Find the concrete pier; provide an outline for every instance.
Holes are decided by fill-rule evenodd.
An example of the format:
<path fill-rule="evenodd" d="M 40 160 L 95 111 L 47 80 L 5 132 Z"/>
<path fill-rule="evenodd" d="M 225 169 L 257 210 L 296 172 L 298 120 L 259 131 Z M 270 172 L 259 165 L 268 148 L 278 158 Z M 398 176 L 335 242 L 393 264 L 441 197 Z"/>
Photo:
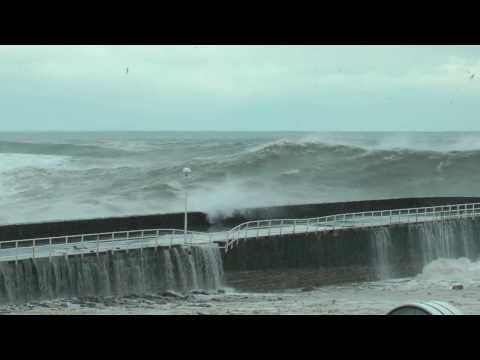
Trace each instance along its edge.
<path fill-rule="evenodd" d="M 0 243 L 0 302 L 15 302 L 60 296 L 110 295 L 172 289 L 185 292 L 192 289 L 225 286 L 251 291 L 270 291 L 293 288 L 319 286 L 333 283 L 404 277 L 418 274 L 425 265 L 436 259 L 466 257 L 475 261 L 480 253 L 480 203 L 456 205 L 396 210 L 381 210 L 324 216 L 311 219 L 273 219 L 252 221 L 240 224 L 228 231 L 206 232 L 191 231 L 185 235 L 182 230 L 168 228 L 134 229 L 145 223 L 137 218 L 122 224 L 121 218 L 88 220 L 70 222 L 78 232 L 80 224 L 88 224 L 87 229 L 95 228 L 93 224 L 102 224 L 100 229 L 108 229 L 107 224 L 114 224 L 115 232 L 94 234 L 64 233 L 58 236 L 60 229 L 69 228 L 65 223 L 50 223 L 36 228 L 35 223 L 3 227 L 3 239 Z M 191 217 L 198 228 L 208 229 L 208 217 L 198 213 Z M 45 237 L 26 240 L 21 234 L 40 234 Z M 174 215 L 161 218 L 177 223 Z M 435 202 L 448 204 L 444 198 Z M 156 217 L 148 217 L 149 221 L 154 221 Z"/>

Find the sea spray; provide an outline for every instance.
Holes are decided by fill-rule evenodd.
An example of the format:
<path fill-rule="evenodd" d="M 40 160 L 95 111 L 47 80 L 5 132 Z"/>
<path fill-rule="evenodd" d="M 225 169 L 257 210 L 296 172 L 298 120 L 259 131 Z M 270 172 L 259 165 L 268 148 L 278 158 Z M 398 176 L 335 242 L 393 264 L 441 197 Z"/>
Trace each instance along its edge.
<path fill-rule="evenodd" d="M 421 274 L 417 275 L 414 279 L 418 280 L 427 281 L 432 283 L 445 282 L 460 282 L 463 284 L 477 284 L 480 280 L 480 262 L 471 260 L 464 257 L 454 259 L 438 259 L 433 261 L 425 266 Z"/>
<path fill-rule="evenodd" d="M 473 261 L 478 259 L 480 246 L 479 242 L 480 218 L 463 218 L 440 221 L 423 222 L 405 225 L 395 225 L 400 227 L 407 226 L 406 232 L 397 230 L 393 227 L 388 226 L 376 227 L 369 230 L 372 246 L 371 255 L 377 278 L 386 279 L 397 276 L 398 269 L 415 263 L 418 259 L 423 267 L 439 259 L 451 259 L 466 258 Z M 407 243 L 406 248 L 401 246 L 405 239 Z M 398 237 L 406 237 L 403 239 Z"/>

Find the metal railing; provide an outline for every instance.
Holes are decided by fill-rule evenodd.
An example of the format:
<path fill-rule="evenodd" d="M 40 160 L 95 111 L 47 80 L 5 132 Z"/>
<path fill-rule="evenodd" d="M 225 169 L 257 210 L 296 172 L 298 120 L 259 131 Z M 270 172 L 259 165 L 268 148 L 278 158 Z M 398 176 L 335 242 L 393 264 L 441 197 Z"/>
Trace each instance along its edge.
<path fill-rule="evenodd" d="M 188 231 L 185 235 L 184 230 L 174 229 L 150 229 L 49 237 L 6 241 L 0 242 L 0 261 L 18 260 L 27 258 L 48 257 L 66 255 L 96 253 L 119 250 L 142 249 L 151 247 L 181 245 L 188 246 L 212 246 L 225 248 L 226 253 L 241 241 L 250 238 L 266 237 L 276 235 L 317 232 L 339 229 L 432 221 L 465 217 L 471 217 L 480 215 L 480 203 L 446 205 L 440 206 L 344 213 L 313 218 L 295 219 L 276 219 L 249 221 L 238 225 L 228 231 L 212 232 L 204 232 Z M 221 242 L 226 245 L 220 247 Z"/>
<path fill-rule="evenodd" d="M 151 247 L 181 245 L 194 246 L 206 246 L 211 245 L 219 239 L 219 233 L 208 233 L 189 231 L 185 235 L 184 230 L 174 229 L 145 229 L 143 230 L 138 230 L 111 232 L 59 236 L 5 241 L 0 242 L 0 261 L 18 260 L 28 258 L 48 257 L 71 254 L 81 254 L 96 253 L 119 250 L 143 249 Z"/>
<path fill-rule="evenodd" d="M 314 232 L 357 227 L 364 227 L 408 223 L 412 223 L 450 219 L 461 217 L 470 217 L 480 215 L 480 203 L 469 203 L 465 204 L 459 204 L 412 208 L 369 211 L 350 213 L 336 214 L 313 218 L 295 219 L 272 219 L 266 220 L 250 221 L 240 224 L 233 228 L 228 233 L 228 238 L 225 247 L 225 251 L 227 251 L 240 241 L 252 237 Z"/>

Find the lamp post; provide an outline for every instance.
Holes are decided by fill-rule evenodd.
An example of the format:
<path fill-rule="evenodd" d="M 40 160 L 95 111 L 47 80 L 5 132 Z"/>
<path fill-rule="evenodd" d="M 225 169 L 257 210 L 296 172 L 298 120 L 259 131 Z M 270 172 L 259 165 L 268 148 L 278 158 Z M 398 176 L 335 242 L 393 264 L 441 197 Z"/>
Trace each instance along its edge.
<path fill-rule="evenodd" d="M 184 181 L 185 200 L 185 204 L 184 223 L 184 245 L 186 242 L 187 235 L 188 217 L 188 213 L 187 209 L 188 201 L 187 182 L 187 179 L 190 177 L 191 169 L 187 167 L 183 169 Z"/>

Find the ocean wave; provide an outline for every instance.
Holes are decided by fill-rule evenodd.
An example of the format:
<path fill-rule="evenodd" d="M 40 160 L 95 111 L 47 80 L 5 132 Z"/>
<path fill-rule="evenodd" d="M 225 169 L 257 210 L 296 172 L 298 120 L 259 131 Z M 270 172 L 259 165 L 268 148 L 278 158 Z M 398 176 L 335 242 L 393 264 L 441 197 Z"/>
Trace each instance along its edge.
<path fill-rule="evenodd" d="M 401 133 L 370 133 L 324 133 L 305 136 L 298 140 L 298 143 L 320 143 L 332 146 L 345 146 L 361 148 L 367 151 L 402 151 L 425 152 L 443 153 L 480 151 L 480 133 L 463 133 L 459 132 L 441 133 Z"/>
<path fill-rule="evenodd" d="M 49 168 L 59 168 L 65 166 L 72 158 L 67 156 L 47 155 L 43 155 L 21 154 L 14 153 L 2 154 L 0 152 L 0 173 L 8 172 L 23 168 L 38 168 L 42 169 Z"/>
<path fill-rule="evenodd" d="M 0 212 L 0 219 L 27 221 L 49 218 L 107 216 L 126 214 L 182 211 L 184 204 L 184 185 L 189 188 L 189 209 L 210 212 L 231 210 L 246 207 L 420 196 L 471 196 L 479 192 L 480 135 L 463 135 L 418 135 L 406 140 L 404 135 L 355 134 L 351 135 L 327 134 L 320 135 L 250 134 L 225 135 L 214 133 L 183 136 L 178 134 L 156 136 L 151 134 L 142 140 L 142 135 L 95 135 L 87 134 L 64 137 L 55 135 L 32 135 L 9 139 L 6 134 L 0 143 L 0 192 L 3 208 Z M 190 167 L 193 171 L 186 186 L 182 177 L 183 167 Z"/>
<path fill-rule="evenodd" d="M 85 145 L 62 143 L 44 143 L 24 142 L 0 141 L 0 153 L 29 154 L 39 155 L 74 156 L 106 157 L 116 157 L 125 156 L 132 153 L 126 150 L 90 145 Z"/>

